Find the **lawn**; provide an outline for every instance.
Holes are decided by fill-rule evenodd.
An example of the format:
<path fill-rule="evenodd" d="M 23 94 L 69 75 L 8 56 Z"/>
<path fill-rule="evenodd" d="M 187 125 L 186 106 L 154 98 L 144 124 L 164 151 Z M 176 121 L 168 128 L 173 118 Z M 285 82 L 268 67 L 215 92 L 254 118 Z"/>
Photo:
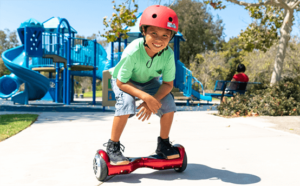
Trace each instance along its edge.
<path fill-rule="evenodd" d="M 2 141 L 18 133 L 23 130 L 29 126 L 37 119 L 38 115 L 34 114 L 10 114 L 6 115 L 0 115 L 0 141 Z"/>
<path fill-rule="evenodd" d="M 92 92 L 88 92 L 84 93 L 84 98 L 92 98 L 93 96 L 93 92 L 91 91 Z M 102 97 L 102 91 L 96 91 L 96 97 Z"/>

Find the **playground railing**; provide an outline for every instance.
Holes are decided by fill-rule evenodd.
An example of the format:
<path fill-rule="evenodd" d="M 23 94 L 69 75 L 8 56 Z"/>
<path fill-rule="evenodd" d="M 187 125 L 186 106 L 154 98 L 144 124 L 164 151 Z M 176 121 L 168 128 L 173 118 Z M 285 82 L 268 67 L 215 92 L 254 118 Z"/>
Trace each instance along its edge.
<path fill-rule="evenodd" d="M 198 99 L 198 100 L 202 99 L 203 100 L 211 101 L 211 96 L 205 96 L 205 93 L 204 88 L 202 84 L 197 78 L 193 77 L 191 70 L 187 69 L 183 63 L 179 60 L 178 60 L 176 64 L 176 85 L 174 85 L 182 91 L 184 96 Z"/>
<path fill-rule="evenodd" d="M 106 53 L 104 49 L 100 44 L 96 43 L 96 50 L 95 48 L 95 43 L 93 40 L 89 40 L 81 38 L 70 38 L 71 48 L 71 65 L 75 65 L 94 66 L 94 60 L 95 54 L 94 52 L 96 51 L 96 57 L 97 63 L 97 65 L 100 60 L 106 59 Z M 60 35 L 57 43 L 57 35 L 53 33 L 44 33 L 43 36 L 43 49 L 44 54 L 51 54 L 58 55 L 62 57 L 67 58 L 68 37 L 66 36 L 63 37 Z M 38 65 L 53 66 L 53 64 L 52 60 L 36 60 L 34 65 Z"/>
<path fill-rule="evenodd" d="M 90 66 L 94 66 L 94 52 L 95 50 L 94 41 L 85 39 L 77 38 L 71 38 L 71 43 L 74 43 L 74 47 L 71 47 L 71 57 L 72 65 L 79 65 Z"/>

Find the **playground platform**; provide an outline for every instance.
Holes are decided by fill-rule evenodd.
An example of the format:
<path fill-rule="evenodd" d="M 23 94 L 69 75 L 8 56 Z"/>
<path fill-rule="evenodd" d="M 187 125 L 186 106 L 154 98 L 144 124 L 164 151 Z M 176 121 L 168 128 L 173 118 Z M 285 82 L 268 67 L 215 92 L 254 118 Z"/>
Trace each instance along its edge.
<path fill-rule="evenodd" d="M 18 134 L 0 143 L 0 185 L 11 186 L 17 186 L 21 185 L 28 186 L 63 186 L 70 185 L 74 186 L 137 185 L 151 186 L 156 185 L 165 185 L 180 186 L 184 185 L 195 186 L 201 185 L 210 186 L 240 185 L 275 186 L 300 186 L 300 163 L 299 159 L 300 153 L 300 136 L 273 129 L 276 124 L 262 117 L 234 118 L 230 119 L 211 115 L 217 111 L 180 111 L 175 114 L 170 136 L 170 140 L 175 144 L 182 144 L 186 149 L 188 160 L 187 169 L 182 173 L 178 173 L 173 170 L 158 171 L 147 168 L 138 169 L 131 174 L 108 177 L 107 182 L 101 183 L 95 178 L 93 170 L 93 159 L 97 149 L 103 149 L 102 144 L 109 140 L 114 112 L 28 112 L 39 114 L 37 121 L 32 125 Z M 135 117 L 129 119 L 120 142 L 126 147 L 124 156 L 147 156 L 154 153 L 159 133 L 159 117 L 153 116 L 148 121 L 142 122 Z M 276 120 L 281 120 L 289 123 L 300 117 L 276 117 Z M 27 112 L 5 112 L 1 111 L 0 114 L 27 113 Z"/>

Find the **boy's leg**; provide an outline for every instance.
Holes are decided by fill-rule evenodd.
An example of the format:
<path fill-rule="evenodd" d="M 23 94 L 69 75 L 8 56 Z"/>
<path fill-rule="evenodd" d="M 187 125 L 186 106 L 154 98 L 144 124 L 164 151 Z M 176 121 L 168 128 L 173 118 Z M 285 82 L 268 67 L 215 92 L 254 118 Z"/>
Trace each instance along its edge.
<path fill-rule="evenodd" d="M 135 102 L 134 97 L 122 91 L 118 88 L 116 84 L 116 80 L 112 79 L 111 82 L 112 88 L 115 94 L 116 99 L 116 103 L 115 107 L 116 109 L 111 134 L 111 139 L 109 139 L 108 143 L 106 143 L 107 146 L 106 151 L 110 159 L 110 163 L 113 165 L 124 165 L 129 163 L 129 160 L 125 157 L 123 155 L 121 151 L 125 152 L 124 151 L 124 147 L 125 148 L 120 142 L 120 137 L 122 133 L 127 122 L 128 118 L 134 116 L 135 112 Z"/>
<path fill-rule="evenodd" d="M 158 155 L 162 156 L 167 159 L 173 159 L 178 158 L 180 157 L 179 153 L 171 144 L 169 140 L 169 135 L 171 127 L 173 121 L 174 111 L 163 114 L 161 117 L 160 123 L 161 127 L 160 133 L 160 137 L 158 137 L 158 143 L 157 147 L 156 152 Z"/>
<path fill-rule="evenodd" d="M 120 139 L 120 137 L 127 122 L 128 118 L 131 115 L 123 115 L 121 116 L 116 116 L 114 117 L 112 129 L 111 134 L 111 140 L 115 142 L 118 142 Z"/>
<path fill-rule="evenodd" d="M 160 137 L 158 137 L 158 145 L 156 151 L 157 154 L 167 159 L 172 159 L 179 158 L 179 154 L 178 150 L 174 147 L 173 147 L 169 141 L 169 134 L 170 130 L 173 120 L 174 113 L 176 110 L 176 106 L 175 104 L 173 95 L 170 93 L 167 95 L 162 99 L 161 100 L 162 106 L 158 111 L 156 114 L 157 115 L 162 119 L 160 120 L 161 124 Z M 148 85 L 140 87 L 142 88 L 140 89 L 151 95 L 157 94 L 156 93 L 161 85 L 161 83 L 157 80 L 159 79 L 154 78 Z"/>
<path fill-rule="evenodd" d="M 165 114 L 161 116 L 160 122 L 161 128 L 160 133 L 160 137 L 163 139 L 167 139 L 169 136 L 170 131 L 173 120 L 174 114 L 174 110 L 173 112 L 165 113 Z"/>

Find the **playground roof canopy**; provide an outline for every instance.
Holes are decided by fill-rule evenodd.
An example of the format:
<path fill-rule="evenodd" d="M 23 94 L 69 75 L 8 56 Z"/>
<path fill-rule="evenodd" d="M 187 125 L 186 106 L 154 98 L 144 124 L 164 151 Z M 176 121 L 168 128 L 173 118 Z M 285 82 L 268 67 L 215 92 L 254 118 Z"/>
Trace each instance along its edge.
<path fill-rule="evenodd" d="M 142 37 L 142 35 L 139 29 L 139 25 L 142 13 L 140 13 L 136 15 L 137 19 L 137 20 L 134 26 L 130 27 L 126 26 L 124 29 L 124 30 L 126 29 L 130 29 L 130 31 L 126 34 L 130 37 L 127 40 L 128 44 L 129 43 L 138 38 Z M 176 35 L 175 36 L 175 37 L 179 37 L 180 39 L 180 41 L 186 41 L 181 33 L 178 31 Z M 174 42 L 174 38 L 169 42 L 172 43 Z M 123 39 L 122 40 L 123 42 Z"/>
<path fill-rule="evenodd" d="M 35 19 L 31 18 L 27 20 L 22 23 L 21 24 L 19 28 L 30 27 L 44 27 L 42 26 L 44 25 Z"/>
<path fill-rule="evenodd" d="M 47 20 L 43 22 L 44 26 L 46 32 L 54 32 L 56 33 L 58 25 L 59 25 L 61 18 L 59 17 L 52 17 Z M 64 28 L 64 33 L 68 33 L 68 28 L 66 23 L 64 22 L 61 24 L 61 34 L 63 29 L 62 28 Z M 71 33 L 77 33 L 77 32 L 72 26 L 71 29 Z"/>

